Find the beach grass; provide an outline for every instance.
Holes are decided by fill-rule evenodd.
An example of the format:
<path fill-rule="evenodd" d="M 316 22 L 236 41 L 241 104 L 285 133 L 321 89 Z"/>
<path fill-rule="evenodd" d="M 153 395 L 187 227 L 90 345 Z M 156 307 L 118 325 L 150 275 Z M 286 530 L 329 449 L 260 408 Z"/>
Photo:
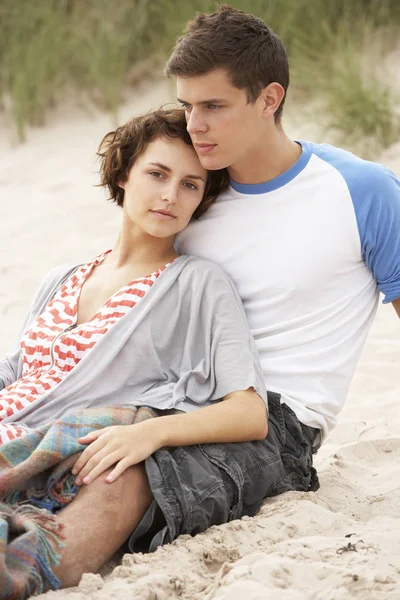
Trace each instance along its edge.
<path fill-rule="evenodd" d="M 153 59 L 160 64 L 165 61 L 184 25 L 197 12 L 211 12 L 217 4 L 210 0 L 120 0 L 114 3 L 104 0 L 0 0 L 2 31 L 0 38 L 0 107 L 7 107 L 12 115 L 19 140 L 25 140 L 27 124 L 43 124 L 49 110 L 68 95 L 78 98 L 84 94 L 111 113 L 116 121 L 124 90 L 132 79 L 132 73 L 142 64 L 151 66 Z M 396 0 L 271 0 L 232 0 L 232 5 L 260 16 L 285 42 L 291 65 L 293 94 L 300 91 L 304 102 L 316 102 L 326 127 L 342 135 L 348 145 L 364 146 L 369 152 L 386 147 L 399 137 L 396 91 L 385 70 L 386 58 L 400 36 L 400 3 Z"/>
<path fill-rule="evenodd" d="M 38 125 L 44 122 L 45 113 L 56 102 L 56 92 L 63 87 L 68 78 L 65 68 L 68 64 L 67 55 L 67 29 L 63 12 L 57 3 L 37 2 L 25 3 L 16 1 L 15 3 L 7 2 L 2 7 L 2 42 L 0 50 L 1 70 L 1 93 L 8 96 L 19 139 L 23 140 L 25 136 L 25 126 L 27 122 Z M 23 3 L 23 14 L 20 10 Z"/>

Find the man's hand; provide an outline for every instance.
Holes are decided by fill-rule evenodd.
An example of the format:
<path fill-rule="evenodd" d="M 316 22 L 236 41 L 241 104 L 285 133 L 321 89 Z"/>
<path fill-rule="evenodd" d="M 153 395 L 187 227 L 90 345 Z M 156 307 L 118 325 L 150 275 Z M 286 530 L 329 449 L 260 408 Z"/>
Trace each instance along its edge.
<path fill-rule="evenodd" d="M 75 481 L 77 485 L 89 484 L 102 473 L 114 465 L 116 466 L 106 478 L 107 482 L 115 481 L 126 469 L 143 461 L 162 446 L 161 437 L 156 433 L 160 430 L 156 419 L 136 424 L 121 426 L 113 426 L 94 431 L 79 439 L 79 443 L 88 445 L 76 462 L 72 470 L 72 474 L 77 476 Z"/>

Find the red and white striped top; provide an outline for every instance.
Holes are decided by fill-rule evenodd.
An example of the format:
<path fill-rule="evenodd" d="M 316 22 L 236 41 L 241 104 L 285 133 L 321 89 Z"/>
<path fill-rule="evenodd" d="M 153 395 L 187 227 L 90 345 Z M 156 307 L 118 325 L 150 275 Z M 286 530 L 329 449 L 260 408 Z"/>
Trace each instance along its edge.
<path fill-rule="evenodd" d="M 108 250 L 81 267 L 68 279 L 48 304 L 44 312 L 38 316 L 30 328 L 25 333 L 21 341 L 21 353 L 23 362 L 22 377 L 14 383 L 0 391 L 0 444 L 23 435 L 27 430 L 24 426 L 1 422 L 4 418 L 14 416 L 17 422 L 19 412 L 28 406 L 41 395 L 59 384 L 62 380 L 80 361 L 83 357 L 110 328 L 142 299 L 154 282 L 170 263 L 148 276 L 132 281 L 110 297 L 94 316 L 87 322 L 77 325 L 77 315 L 80 292 L 85 281 L 93 269 L 100 264 L 111 250 Z"/>

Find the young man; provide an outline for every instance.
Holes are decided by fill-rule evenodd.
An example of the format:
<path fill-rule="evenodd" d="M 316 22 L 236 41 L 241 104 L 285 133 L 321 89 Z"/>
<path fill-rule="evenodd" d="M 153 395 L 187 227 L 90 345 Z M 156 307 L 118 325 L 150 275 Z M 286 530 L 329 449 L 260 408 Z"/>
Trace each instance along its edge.
<path fill-rule="evenodd" d="M 353 374 L 377 307 L 379 291 L 383 293 L 385 303 L 391 302 L 400 317 L 400 182 L 386 167 L 363 160 L 334 146 L 292 141 L 284 132 L 281 122 L 282 111 L 289 80 L 288 60 L 281 40 L 258 18 L 225 5 L 212 15 L 196 15 L 178 41 L 166 66 L 166 75 L 176 77 L 178 99 L 186 111 L 188 128 L 202 165 L 208 169 L 228 168 L 232 185 L 199 221 L 193 222 L 178 237 L 178 252 L 205 257 L 222 265 L 237 285 L 260 355 L 267 388 L 280 394 L 282 407 L 292 409 L 300 423 L 319 430 L 322 440 L 330 432 L 344 403 Z M 277 419 L 270 411 L 270 423 Z M 284 436 L 280 442 L 286 453 Z"/>

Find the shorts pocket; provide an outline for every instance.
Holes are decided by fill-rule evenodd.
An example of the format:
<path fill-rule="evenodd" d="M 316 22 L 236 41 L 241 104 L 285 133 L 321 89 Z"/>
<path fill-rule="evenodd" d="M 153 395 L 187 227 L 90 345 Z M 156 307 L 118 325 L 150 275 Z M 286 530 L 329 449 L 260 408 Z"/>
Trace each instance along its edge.
<path fill-rule="evenodd" d="M 284 467 L 286 471 L 286 476 L 284 481 L 285 489 L 281 491 L 293 490 L 300 491 L 316 491 L 319 487 L 319 483 L 317 473 L 313 466 L 312 447 L 312 440 L 305 433 L 301 424 L 293 410 L 283 403 L 282 408 L 285 421 L 286 435 L 285 446 L 281 454 Z"/>
<path fill-rule="evenodd" d="M 210 462 L 220 470 L 222 479 L 227 492 L 227 496 L 229 503 L 229 521 L 240 518 L 243 504 L 243 491 L 244 480 L 240 469 L 236 462 L 230 458 L 228 454 L 220 444 L 206 444 L 199 446 L 201 451 Z"/>

